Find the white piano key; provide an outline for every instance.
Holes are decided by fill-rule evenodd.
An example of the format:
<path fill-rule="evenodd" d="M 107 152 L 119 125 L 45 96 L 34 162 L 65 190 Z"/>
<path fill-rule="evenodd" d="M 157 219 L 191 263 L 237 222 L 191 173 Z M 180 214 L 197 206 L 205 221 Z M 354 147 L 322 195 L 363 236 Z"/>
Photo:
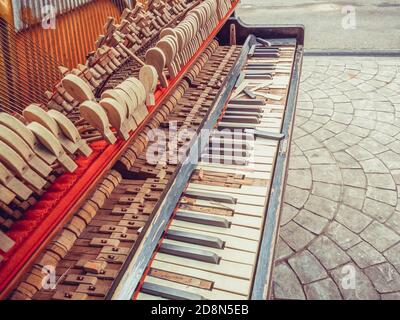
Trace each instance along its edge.
<path fill-rule="evenodd" d="M 232 216 L 223 216 L 224 220 L 225 219 L 233 225 L 235 225 L 247 227 L 251 228 L 260 229 L 262 222 L 261 218 L 259 217 L 251 216 L 247 216 L 236 213 Z M 192 210 L 180 210 L 179 208 L 178 212 L 183 212 L 181 211 L 192 213 L 202 214 L 206 216 L 207 217 L 211 217 L 220 218 L 221 216 L 222 215 L 200 213 Z M 184 221 L 184 220 L 179 219 L 179 220 Z"/>
<path fill-rule="evenodd" d="M 150 301 L 169 300 L 158 296 L 147 294 L 140 292 L 137 297 L 137 300 L 152 300 Z"/>
<path fill-rule="evenodd" d="M 272 147 L 276 148 L 278 145 L 278 141 L 269 139 L 262 138 L 260 137 L 256 137 L 254 144 L 255 147 L 264 149 L 264 148 L 269 146 Z"/>
<path fill-rule="evenodd" d="M 238 238 L 234 236 L 217 234 L 205 231 L 188 229 L 183 227 L 176 226 L 172 226 L 168 230 L 187 232 L 193 233 L 205 236 L 216 237 L 220 239 L 225 242 L 225 247 L 244 251 L 253 252 L 253 253 L 257 252 L 258 245 L 258 241 L 248 239 Z"/>
<path fill-rule="evenodd" d="M 214 201 L 210 201 L 198 199 L 196 199 L 196 205 L 200 206 L 213 208 L 230 209 L 234 211 L 234 214 L 241 214 L 247 216 L 255 216 L 259 217 L 264 215 L 264 208 L 259 206 L 254 206 L 253 204 L 249 205 L 245 204 L 237 204 L 219 203 Z"/>
<path fill-rule="evenodd" d="M 168 282 L 175 283 L 171 281 L 161 279 L 156 277 L 148 276 L 142 286 L 141 292 L 149 294 L 154 295 L 173 300 L 206 300 L 208 299 L 199 294 L 191 292 L 187 290 L 183 290 L 183 288 L 177 288 L 168 284 Z"/>
<path fill-rule="evenodd" d="M 232 204 L 236 203 L 236 198 L 232 196 L 229 195 L 219 194 L 212 193 L 206 190 L 206 191 L 201 190 L 201 191 L 197 190 L 193 190 L 187 189 L 185 193 L 186 196 L 189 196 L 198 199 L 203 199 L 210 200 L 218 202 L 227 203 L 232 203 Z"/>
<path fill-rule="evenodd" d="M 211 291 L 203 289 L 193 287 L 166 280 L 160 279 L 150 276 L 146 277 L 146 282 L 160 285 L 164 286 L 168 288 L 176 289 L 180 290 L 199 295 L 209 300 L 243 300 L 247 298 L 242 295 L 235 294 L 224 291 L 218 290 L 216 289 Z"/>
<path fill-rule="evenodd" d="M 251 152 L 251 154 L 257 157 L 265 157 L 270 159 L 265 159 L 267 162 L 267 160 L 270 161 L 275 157 L 277 151 L 276 147 L 270 148 L 274 150 L 272 150 L 262 147 L 259 148 L 255 148 L 254 151 Z M 258 161 L 262 161 L 261 159 Z M 266 163 L 270 163 L 272 162 L 268 162 Z"/>
<path fill-rule="evenodd" d="M 250 293 L 250 281 L 245 280 L 227 276 L 205 271 L 186 267 L 160 261 L 153 261 L 152 268 L 170 272 L 172 269 L 175 273 L 194 278 L 207 280 L 213 282 L 213 289 L 221 290 L 243 295 L 246 296 Z"/>
<path fill-rule="evenodd" d="M 247 169 L 243 170 L 243 168 L 239 167 L 236 168 L 232 167 L 214 166 L 210 164 L 204 163 L 199 162 L 199 165 L 195 168 L 209 171 L 213 171 L 221 173 L 241 174 L 248 178 L 255 178 L 270 179 L 271 175 L 271 170 L 267 172 L 262 172 L 261 171 L 262 175 L 258 171 L 251 169 Z"/>
<path fill-rule="evenodd" d="M 281 131 L 281 126 L 273 127 L 274 126 L 261 125 L 254 128 L 255 129 L 260 129 L 258 130 L 268 131 L 274 133 L 281 133 L 282 129 Z"/>
<path fill-rule="evenodd" d="M 282 121 L 284 113 L 279 112 L 274 112 L 271 110 L 278 110 L 276 109 L 284 110 L 285 108 L 284 106 L 278 105 L 270 105 L 269 108 L 269 112 L 264 112 L 262 115 L 262 119 L 271 118 L 281 119 Z"/>
<path fill-rule="evenodd" d="M 185 227 L 189 229 L 207 231 L 213 232 L 217 234 L 224 234 L 244 238 L 244 239 L 259 240 L 259 230 L 251 228 L 234 225 L 231 226 L 231 228 L 227 229 L 210 226 L 196 224 L 177 220 L 172 221 L 172 226 L 178 226 Z"/>
<path fill-rule="evenodd" d="M 221 258 L 221 262 L 223 260 L 227 261 L 240 263 L 244 264 L 253 265 L 255 261 L 256 254 L 244 251 L 228 248 L 218 249 L 194 244 L 190 244 L 183 242 L 168 239 L 164 239 L 162 244 L 169 244 L 184 247 L 191 249 L 205 250 L 214 253 Z M 195 260 L 197 259 L 192 259 Z"/>
<path fill-rule="evenodd" d="M 208 189 L 204 187 L 208 187 L 209 192 L 211 189 L 213 193 L 217 194 L 221 194 L 230 195 L 236 198 L 237 202 L 235 203 L 240 204 L 251 204 L 260 206 L 264 206 L 265 202 L 265 197 L 255 196 L 250 195 L 240 194 L 233 192 L 232 188 L 227 188 L 215 186 L 207 185 L 208 186 L 202 185 L 198 185 L 196 186 L 201 186 L 201 188 L 191 186 L 191 183 L 186 191 L 201 191 L 206 190 Z M 220 188 L 223 190 L 218 190 L 218 188 Z M 238 190 L 240 189 L 235 189 Z"/>
<path fill-rule="evenodd" d="M 247 280 L 251 279 L 253 271 L 252 267 L 248 265 L 222 260 L 219 265 L 217 265 L 185 258 L 173 256 L 166 254 L 161 253 L 157 253 L 155 257 L 155 261 L 160 261 L 164 262 L 197 269 L 215 273 Z"/>
<path fill-rule="evenodd" d="M 251 163 L 247 165 L 240 165 L 242 166 L 236 165 L 228 165 L 216 163 L 211 163 L 200 161 L 199 160 L 199 165 L 204 167 L 211 168 L 220 168 L 245 171 L 257 172 L 261 172 L 270 173 L 272 170 L 272 165 L 266 164 L 255 164 Z"/>
<path fill-rule="evenodd" d="M 254 201 L 248 204 L 264 206 L 266 196 L 267 196 L 266 192 L 265 187 L 255 186 L 242 186 L 239 188 L 231 188 L 223 186 L 205 185 L 204 184 L 190 183 L 188 187 L 188 190 L 196 189 L 201 190 L 206 190 L 214 192 L 222 193 L 231 195 L 238 199 L 237 203 L 248 203 L 247 201 Z M 244 199 L 247 198 L 245 202 Z"/>

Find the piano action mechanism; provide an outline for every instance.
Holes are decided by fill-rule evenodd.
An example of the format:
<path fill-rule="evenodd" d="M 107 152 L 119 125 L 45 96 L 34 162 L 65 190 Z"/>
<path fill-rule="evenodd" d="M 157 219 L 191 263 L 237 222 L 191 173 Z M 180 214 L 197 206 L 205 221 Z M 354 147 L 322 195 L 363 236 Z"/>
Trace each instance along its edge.
<path fill-rule="evenodd" d="M 98 1 L 97 5 L 111 10 L 106 17 L 98 15 L 102 23 L 90 53 L 85 43 L 76 50 L 70 64 L 53 53 L 60 49 L 55 47 L 46 55 L 40 47 L 32 45 L 32 49 L 49 68 L 35 79 L 47 78 L 38 84 L 29 85 L 35 70 L 28 76 L 18 78 L 18 65 L 8 58 L 16 41 L 33 42 L 34 37 L 19 39 L 21 31 L 11 27 L 10 15 L 2 20 L 3 43 L 1 44 L 0 129 L 0 298 L 13 300 L 168 299 L 269 299 L 275 244 L 285 183 L 303 52 L 304 29 L 300 26 L 246 25 L 233 14 L 238 0 L 157 0 L 144 3 L 110 1 Z M 75 12 L 96 7 L 96 1 L 88 1 L 81 7 L 68 8 Z"/>

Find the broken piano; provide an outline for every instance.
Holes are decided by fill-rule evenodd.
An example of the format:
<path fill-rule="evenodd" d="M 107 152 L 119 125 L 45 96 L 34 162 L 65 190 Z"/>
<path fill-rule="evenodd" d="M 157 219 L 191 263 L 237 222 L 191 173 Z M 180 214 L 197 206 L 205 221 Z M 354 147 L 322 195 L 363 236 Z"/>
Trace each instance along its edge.
<path fill-rule="evenodd" d="M 285 183 L 303 52 L 304 29 L 300 26 L 245 25 L 234 13 L 238 0 L 182 1 L 151 1 L 147 8 L 140 3 L 121 9 L 121 17 L 108 18 L 96 44 L 96 50 L 85 63 L 72 68 L 59 67 L 62 76 L 46 94 L 46 102 L 32 101 L 18 109 L 0 108 L 0 298 L 13 300 L 168 299 L 267 299 L 270 295 L 273 261 Z"/>

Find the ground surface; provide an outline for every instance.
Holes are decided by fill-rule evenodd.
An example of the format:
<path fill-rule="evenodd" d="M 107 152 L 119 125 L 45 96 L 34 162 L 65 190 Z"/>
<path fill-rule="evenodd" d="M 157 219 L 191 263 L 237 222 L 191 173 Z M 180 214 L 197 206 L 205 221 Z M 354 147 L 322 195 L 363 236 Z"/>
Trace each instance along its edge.
<path fill-rule="evenodd" d="M 379 1 L 375 0 L 337 0 L 333 1 L 313 0 L 241 0 L 241 4 L 237 12 L 246 22 L 253 23 L 276 24 L 304 24 L 306 29 L 306 49 L 340 49 L 344 50 L 365 49 L 400 49 L 400 0 Z M 352 14 L 347 14 L 348 9 L 355 14 L 355 21 Z M 354 11 L 352 11 L 348 6 L 354 7 Z"/>
<path fill-rule="evenodd" d="M 352 57 L 309 57 L 304 61 L 285 202 L 282 214 L 280 236 L 277 251 L 273 287 L 273 294 L 276 299 L 400 299 L 400 62 L 400 58 Z M 242 0 L 242 7 L 238 12 L 244 21 L 255 23 L 283 24 L 288 23 L 301 23 L 306 25 L 306 49 L 316 49 L 321 50 L 400 49 L 400 1 L 314 1 Z M 351 4 L 356 10 L 356 29 L 343 29 L 341 7 Z"/>
<path fill-rule="evenodd" d="M 342 58 L 338 59 L 306 57 L 299 98 L 285 202 L 282 214 L 280 237 L 277 252 L 274 276 L 274 296 L 279 299 L 361 299 L 400 298 L 400 205 L 398 201 L 400 194 L 400 72 L 400 61 L 381 59 Z M 353 272 L 355 285 L 348 289 L 347 282 Z"/>

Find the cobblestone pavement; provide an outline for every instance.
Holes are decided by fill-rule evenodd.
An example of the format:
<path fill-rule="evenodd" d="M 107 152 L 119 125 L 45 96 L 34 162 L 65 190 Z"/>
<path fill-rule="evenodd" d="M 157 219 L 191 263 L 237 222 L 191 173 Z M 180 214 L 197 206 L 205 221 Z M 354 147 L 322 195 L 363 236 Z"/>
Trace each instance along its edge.
<path fill-rule="evenodd" d="M 306 57 L 303 66 L 302 84 L 300 90 L 286 195 L 281 218 L 281 229 L 277 250 L 273 289 L 274 299 L 400 299 L 400 182 L 400 59 L 377 58 L 342 58 Z"/>

